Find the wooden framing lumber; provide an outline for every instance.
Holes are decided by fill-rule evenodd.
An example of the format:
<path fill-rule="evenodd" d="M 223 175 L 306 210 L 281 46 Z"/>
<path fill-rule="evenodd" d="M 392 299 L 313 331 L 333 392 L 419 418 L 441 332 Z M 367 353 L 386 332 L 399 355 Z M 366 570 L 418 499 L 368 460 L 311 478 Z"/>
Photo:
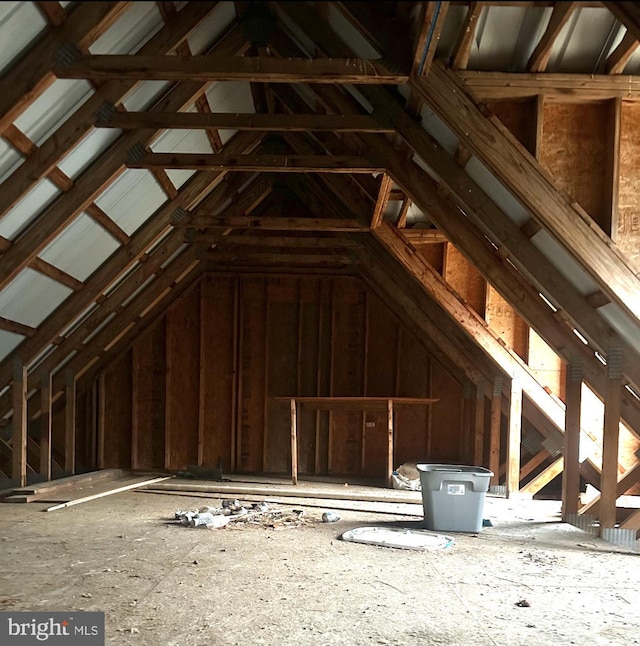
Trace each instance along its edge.
<path fill-rule="evenodd" d="M 545 31 L 529 59 L 527 67 L 530 72 L 545 72 L 553 45 L 556 39 L 578 5 L 578 2 L 561 2 L 555 4 L 548 24 Z"/>
<path fill-rule="evenodd" d="M 207 82 L 234 81 L 280 83 L 395 84 L 405 84 L 409 78 L 407 74 L 393 72 L 377 59 L 304 59 L 264 57 L 237 57 L 220 55 L 198 56 L 92 55 L 79 55 L 76 61 L 56 66 L 55 71 L 58 78 L 77 79 L 118 79 L 188 81 Z"/>
<path fill-rule="evenodd" d="M 569 515 L 578 513 L 580 488 L 580 463 L 579 459 L 580 447 L 581 408 L 582 396 L 582 362 L 577 358 L 567 366 L 565 384 L 565 397 L 566 405 L 564 450 L 563 448 L 564 466 L 562 493 L 562 515 L 565 522 Z"/>
<path fill-rule="evenodd" d="M 291 469 L 292 485 L 298 485 L 298 443 L 297 426 L 298 428 L 297 419 L 296 400 L 291 398 L 290 405 L 291 427 Z"/>
<path fill-rule="evenodd" d="M 237 216 L 231 217 L 219 216 L 213 217 L 194 215 L 186 226 L 195 228 L 220 229 L 246 229 L 250 230 L 259 229 L 265 231 L 290 231 L 329 232 L 358 232 L 369 231 L 369 226 L 361 224 L 354 220 L 345 220 L 334 218 L 295 217 L 275 216 Z"/>
<path fill-rule="evenodd" d="M 617 485 L 617 497 L 624 495 L 632 487 L 640 482 L 640 461 L 624 473 L 619 479 Z M 600 499 L 600 495 L 597 495 L 594 499 L 579 509 L 579 513 L 582 514 L 589 513 L 589 514 L 597 517 L 599 512 Z M 593 485 L 597 488 L 601 485 L 598 481 Z"/>
<path fill-rule="evenodd" d="M 637 37 L 628 28 L 622 40 L 612 53 L 607 57 L 606 68 L 608 74 L 622 74 L 627 63 L 634 53 L 640 43 Z"/>
<path fill-rule="evenodd" d="M 491 484 L 499 485 L 500 461 L 500 442 L 501 428 L 502 406 L 502 399 L 503 379 L 500 377 L 496 377 L 493 383 L 490 414 L 489 454 L 489 468 L 493 474 L 491 478 Z"/>
<path fill-rule="evenodd" d="M 47 481 L 51 480 L 52 452 L 52 408 L 51 385 L 51 374 L 47 371 L 41 371 L 40 396 L 40 467 L 39 472 Z"/>
<path fill-rule="evenodd" d="M 144 128 L 161 129 L 224 129 L 238 131 L 289 132 L 321 131 L 350 133 L 355 132 L 392 133 L 394 128 L 382 124 L 380 120 L 368 115 L 307 114 L 215 113 L 188 113 L 126 112 L 114 111 L 101 122 L 97 122 L 96 127 L 118 128 L 127 130 Z"/>
<path fill-rule="evenodd" d="M 547 467 L 524 486 L 519 493 L 533 496 L 560 474 L 563 472 L 564 464 L 564 459 L 562 456 L 557 458 L 554 462 Z"/>
<path fill-rule="evenodd" d="M 28 337 L 32 336 L 36 333 L 37 329 L 19 322 L 2 317 L 0 317 L 0 330 L 4 330 L 12 333 Z"/>
<path fill-rule="evenodd" d="M 65 470 L 73 475 L 75 473 L 76 457 L 76 389 L 75 376 L 72 370 L 67 369 L 65 372 L 65 445 L 64 449 L 65 461 Z"/>
<path fill-rule="evenodd" d="M 194 153 L 148 153 L 140 159 L 130 159 L 127 163 L 127 167 L 140 169 L 169 168 L 178 169 L 259 172 L 290 173 L 364 173 L 369 174 L 385 171 L 382 167 L 374 165 L 362 157 L 342 155 L 326 156 L 245 154 L 246 155 L 230 155 L 223 153 L 202 154 Z"/>
<path fill-rule="evenodd" d="M 507 432 L 506 459 L 507 466 L 505 484 L 506 482 L 506 494 L 508 498 L 518 494 L 520 487 L 520 460 L 522 425 L 522 393 L 521 378 L 518 372 L 512 375 L 509 408 L 509 412 Z"/>
<path fill-rule="evenodd" d="M 173 478 L 173 476 L 164 476 L 148 479 L 138 479 L 138 481 L 124 485 L 98 493 L 74 499 L 48 507 L 43 511 L 50 512 L 91 501 L 114 494 L 154 484 Z"/>
<path fill-rule="evenodd" d="M 630 75 L 592 75 L 549 73 L 539 74 L 533 73 L 484 72 L 467 70 L 456 72 L 459 78 L 476 99 L 483 101 L 492 100 L 531 98 L 542 94 L 547 101 L 568 102 L 598 101 L 619 97 L 627 101 L 640 101 L 640 76 Z"/>
<path fill-rule="evenodd" d="M 371 221 L 371 228 L 373 229 L 380 225 L 384 217 L 384 212 L 388 202 L 390 193 L 393 183 L 390 177 L 386 173 L 381 177 L 378 197 L 374 209 Z"/>
<path fill-rule="evenodd" d="M 26 486 L 27 468 L 27 368 L 21 360 L 17 359 L 14 363 L 14 374 L 12 392 L 13 392 L 12 443 L 12 478 L 22 486 Z"/>
<path fill-rule="evenodd" d="M 457 70 L 463 70 L 467 68 L 468 63 L 475 34 L 477 22 L 484 6 L 486 2 L 470 2 L 468 10 L 457 42 L 454 48 L 450 64 L 452 69 Z"/>

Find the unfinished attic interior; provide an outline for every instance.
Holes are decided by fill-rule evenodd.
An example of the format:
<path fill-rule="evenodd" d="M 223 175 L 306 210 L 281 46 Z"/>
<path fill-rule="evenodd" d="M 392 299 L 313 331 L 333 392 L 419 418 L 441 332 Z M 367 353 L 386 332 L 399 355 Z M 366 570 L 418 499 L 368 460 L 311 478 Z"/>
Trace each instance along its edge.
<path fill-rule="evenodd" d="M 510 497 L 562 497 L 563 518 L 577 524 L 587 514 L 603 531 L 638 532 L 640 512 L 615 502 L 639 492 L 640 406 L 640 7 L 631 2 L 4 2 L 0 8 L 0 489 L 109 468 L 178 473 L 193 465 L 220 468 L 223 473 L 308 478 L 363 478 L 387 487 L 392 470 L 406 462 L 472 464 L 492 469 L 492 490 Z M 296 421 L 292 452 L 292 400 Z M 585 489 L 596 493 L 584 505 Z"/>

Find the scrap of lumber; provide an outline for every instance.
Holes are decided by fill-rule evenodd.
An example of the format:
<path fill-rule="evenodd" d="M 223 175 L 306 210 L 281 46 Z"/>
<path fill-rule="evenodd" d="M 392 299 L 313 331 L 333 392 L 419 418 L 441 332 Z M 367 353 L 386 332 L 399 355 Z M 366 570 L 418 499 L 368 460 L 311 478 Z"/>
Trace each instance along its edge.
<path fill-rule="evenodd" d="M 112 468 L 75 475 L 13 489 L 12 496 L 35 496 L 43 493 L 50 494 L 57 491 L 75 486 L 80 486 L 88 483 L 102 480 L 118 478 L 124 474 L 124 470 Z"/>
<path fill-rule="evenodd" d="M 423 517 L 423 509 L 421 504 L 409 502 L 399 503 L 356 501 L 341 500 L 333 498 L 309 498 L 269 496 L 265 497 L 254 495 L 242 495 L 239 500 L 250 502 L 265 502 L 271 504 L 278 504 L 348 511 L 389 514 L 394 515 Z M 169 495 L 220 499 L 221 495 L 208 493 L 198 494 L 181 491 L 168 491 L 152 488 L 140 489 L 140 493 L 145 493 Z"/>
<path fill-rule="evenodd" d="M 60 503 L 45 509 L 44 511 L 48 512 L 91 501 L 100 498 L 140 487 L 157 483 L 171 478 L 174 476 L 163 476 L 150 479 L 144 479 L 137 482 L 131 483 L 101 492 Z"/>
<path fill-rule="evenodd" d="M 300 486 L 286 485 L 273 485 L 231 482 L 221 483 L 173 482 L 153 487 L 157 490 L 168 491 L 185 491 L 198 495 L 202 493 L 213 493 L 228 497 L 234 496 L 241 497 L 248 495 L 269 496 L 297 497 L 307 499 L 323 499 L 328 498 L 340 500 L 378 502 L 392 502 L 397 503 L 422 502 L 421 493 L 401 490 L 379 489 L 369 492 L 360 491 L 356 488 L 346 487 L 337 491 L 336 489 L 306 488 Z"/>

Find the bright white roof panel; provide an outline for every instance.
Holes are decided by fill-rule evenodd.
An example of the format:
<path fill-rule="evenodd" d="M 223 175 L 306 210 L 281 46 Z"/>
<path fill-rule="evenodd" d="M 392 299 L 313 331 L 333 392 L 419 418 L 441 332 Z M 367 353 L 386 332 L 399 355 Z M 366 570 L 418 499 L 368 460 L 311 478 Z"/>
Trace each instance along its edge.
<path fill-rule="evenodd" d="M 135 169 L 127 169 L 100 196 L 96 202 L 128 235 L 132 235 L 167 199 L 166 195 L 151 173 L 145 170 Z"/>
<path fill-rule="evenodd" d="M 615 329 L 618 334 L 628 342 L 631 346 L 636 348 L 640 347 L 640 330 L 639 332 L 637 321 L 631 319 L 629 315 L 616 303 L 611 302 L 597 309 L 598 313 Z"/>
<path fill-rule="evenodd" d="M 105 260 L 119 247 L 119 243 L 99 225 L 92 220 L 88 215 L 82 214 L 48 245 L 39 255 L 44 260 L 70 274 L 82 282 Z"/>
<path fill-rule="evenodd" d="M 92 162 L 100 155 L 122 134 L 122 130 L 118 129 L 102 128 L 91 129 L 91 132 L 62 159 L 58 166 L 66 175 L 74 179 Z"/>
<path fill-rule="evenodd" d="M 0 182 L 2 182 L 24 161 L 24 157 L 2 139 L 0 137 Z"/>
<path fill-rule="evenodd" d="M 251 93 L 250 84 L 246 82 L 239 81 L 235 82 L 228 82 L 214 83 L 207 89 L 206 93 L 212 112 L 227 112 L 254 113 L 255 109 Z"/>
<path fill-rule="evenodd" d="M 0 72 L 9 67 L 14 58 L 18 56 L 36 36 L 48 26 L 48 22 L 37 8 L 33 2 L 0 2 L 0 40 L 1 44 L 0 51 Z"/>
<path fill-rule="evenodd" d="M 7 357 L 13 349 L 14 349 L 23 341 L 25 337 L 0 329 L 0 361 Z"/>
<path fill-rule="evenodd" d="M 188 39 L 188 43 L 192 54 L 197 55 L 203 54 L 210 49 L 236 18 L 235 6 L 233 2 L 219 2 L 207 19 L 201 23 L 199 27 L 192 33 Z"/>
<path fill-rule="evenodd" d="M 97 40 L 89 48 L 90 54 L 127 54 L 134 53 L 144 45 L 164 24 L 162 17 L 155 2 L 141 1 L 131 3 L 128 11 Z"/>
<path fill-rule="evenodd" d="M 19 129 L 37 145 L 41 145 L 44 140 L 63 123 L 94 93 L 89 83 L 83 80 L 73 80 L 61 79 L 56 81 L 35 100 L 14 122 Z"/>
<path fill-rule="evenodd" d="M 11 209 L 7 213 L 0 221 L 0 235 L 6 238 L 11 239 L 15 238 L 60 192 L 49 179 L 44 179 L 39 182 Z"/>
<path fill-rule="evenodd" d="M 63 285 L 52 279 L 29 268 L 26 268 L 0 292 L 0 316 L 31 326 L 36 327 L 55 309 L 67 298 L 72 291 L 69 287 Z"/>
<path fill-rule="evenodd" d="M 209 153 L 213 152 L 205 131 L 199 130 L 187 130 L 174 129 L 165 131 L 151 146 L 154 152 Z M 166 173 L 176 188 L 180 188 L 196 171 L 191 170 L 173 169 L 167 169 Z"/>

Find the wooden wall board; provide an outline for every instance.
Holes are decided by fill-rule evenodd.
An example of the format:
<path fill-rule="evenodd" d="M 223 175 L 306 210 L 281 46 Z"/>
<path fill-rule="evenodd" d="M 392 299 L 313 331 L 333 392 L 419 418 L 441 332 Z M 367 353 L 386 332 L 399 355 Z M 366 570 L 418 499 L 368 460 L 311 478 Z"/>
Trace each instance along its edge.
<path fill-rule="evenodd" d="M 390 396 L 396 393 L 397 381 L 398 345 L 399 325 L 394 315 L 378 297 L 369 293 L 367 313 L 367 340 L 366 353 L 367 359 L 366 396 Z M 369 411 L 365 413 L 363 437 L 363 474 L 373 477 L 383 477 L 387 476 L 388 426 L 387 412 L 379 413 Z"/>
<path fill-rule="evenodd" d="M 332 352 L 332 305 L 334 296 L 335 280 L 321 280 L 319 288 L 318 336 L 317 396 L 327 396 L 331 394 L 332 386 L 331 382 L 332 374 L 331 362 Z M 326 474 L 329 470 L 328 460 L 329 456 L 330 415 L 323 411 L 316 411 L 316 436 L 315 459 L 315 473 Z"/>
<path fill-rule="evenodd" d="M 506 346 L 513 349 L 525 362 L 528 354 L 528 326 L 518 315 L 513 308 L 494 288 L 489 285 L 487 296 L 486 314 L 485 318 L 492 330 L 505 342 Z"/>
<path fill-rule="evenodd" d="M 560 358 L 534 330 L 530 328 L 529 337 L 529 341 L 528 364 L 529 365 L 540 384 L 547 388 L 557 396 L 564 401 L 565 387 L 565 370 L 564 363 Z"/>
<path fill-rule="evenodd" d="M 200 285 L 196 285 L 168 309 L 166 320 L 166 408 L 165 467 L 172 470 L 186 469 L 189 464 L 196 464 L 198 459 L 199 404 L 200 396 L 199 384 L 200 320 Z"/>
<path fill-rule="evenodd" d="M 544 103 L 543 129 L 540 150 L 540 162 L 549 169 L 557 185 L 564 190 L 608 233 L 610 226 L 607 203 L 607 143 L 610 139 L 607 135 L 607 128 L 610 123 L 608 105 L 604 103 Z"/>
<path fill-rule="evenodd" d="M 536 99 L 517 100 L 510 100 L 490 101 L 486 102 L 488 107 L 494 114 L 525 147 L 530 153 L 535 155 L 536 143 L 536 130 L 535 126 L 536 120 Z"/>
<path fill-rule="evenodd" d="M 236 287 L 236 281 L 233 277 L 223 276 L 204 276 L 201 282 L 201 336 L 200 359 L 200 409 L 199 432 L 200 436 L 199 459 L 203 465 L 216 466 L 219 459 L 223 472 L 232 470 L 232 440 L 234 436 L 233 428 L 236 422 L 233 392 L 236 387 L 234 369 L 235 339 L 234 303 Z"/>
<path fill-rule="evenodd" d="M 321 348 L 319 318 L 320 314 L 321 280 L 312 278 L 298 280 L 299 295 L 298 350 L 297 393 L 301 396 L 318 396 L 319 369 L 322 364 L 320 353 L 328 354 L 325 343 Z M 298 409 L 298 469 L 301 474 L 312 474 L 315 470 L 317 434 L 316 422 L 319 417 L 318 411 L 310 410 L 304 406 Z"/>
<path fill-rule="evenodd" d="M 239 435 L 238 440 L 239 448 L 237 470 L 243 472 L 261 472 L 263 463 L 263 441 L 265 421 L 265 391 L 266 299 L 266 283 L 263 278 L 247 277 L 241 280 L 240 325 L 239 337 L 240 343 L 239 377 L 240 381 L 239 408 Z"/>
<path fill-rule="evenodd" d="M 104 459 L 103 468 L 131 468 L 132 401 L 131 397 L 132 385 L 132 356 L 130 350 L 122 358 L 107 369 L 104 376 L 104 393 L 100 393 L 105 398 L 104 449 Z"/>
<path fill-rule="evenodd" d="M 399 396 L 416 397 L 430 397 L 431 393 L 429 377 L 431 361 L 424 347 L 414 335 L 401 327 L 399 334 L 397 378 L 397 392 Z M 422 462 L 429 461 L 429 432 L 429 407 L 412 406 L 397 408 L 395 412 L 395 425 L 396 429 L 395 446 L 395 468 L 405 462 L 417 461 Z M 433 407 L 440 406 L 437 402 Z"/>
<path fill-rule="evenodd" d="M 165 443 L 166 353 L 166 338 L 165 317 L 146 330 L 137 338 L 132 347 L 133 375 L 133 399 L 132 422 L 134 431 L 132 439 L 132 462 L 136 468 L 145 469 L 164 468 Z"/>
<path fill-rule="evenodd" d="M 640 271 L 640 193 L 638 189 L 640 182 L 640 104 L 628 102 L 622 102 L 622 108 L 620 142 L 619 201 L 619 219 L 617 245 Z"/>
<path fill-rule="evenodd" d="M 267 472 L 287 472 L 291 467 L 291 425 L 289 408 L 281 403 L 273 401 L 272 397 L 289 396 L 295 395 L 298 387 L 298 328 L 299 324 L 298 281 L 294 278 L 267 278 L 266 293 L 267 305 L 266 356 L 266 422 L 265 429 L 263 470 Z M 308 429 L 302 429 L 306 436 Z"/>
<path fill-rule="evenodd" d="M 435 362 L 432 364 L 431 385 L 431 396 L 440 400 L 433 407 L 431 415 L 431 437 L 429 459 L 434 462 L 451 463 L 461 459 L 465 453 L 465 448 L 463 444 L 463 387 L 439 363 Z"/>
<path fill-rule="evenodd" d="M 484 318 L 486 306 L 487 284 L 485 280 L 475 267 L 469 263 L 466 259 L 457 249 L 454 245 L 447 243 L 447 249 L 446 261 L 444 271 L 444 277 L 449 284 L 466 302 L 468 306 Z"/>
<path fill-rule="evenodd" d="M 336 279 L 334 290 L 335 297 L 333 305 L 333 331 L 332 348 L 333 396 L 363 396 L 364 371 L 365 290 L 352 279 Z M 330 444 L 330 473 L 335 474 L 360 474 L 361 467 L 363 412 L 336 411 L 331 413 Z"/>

